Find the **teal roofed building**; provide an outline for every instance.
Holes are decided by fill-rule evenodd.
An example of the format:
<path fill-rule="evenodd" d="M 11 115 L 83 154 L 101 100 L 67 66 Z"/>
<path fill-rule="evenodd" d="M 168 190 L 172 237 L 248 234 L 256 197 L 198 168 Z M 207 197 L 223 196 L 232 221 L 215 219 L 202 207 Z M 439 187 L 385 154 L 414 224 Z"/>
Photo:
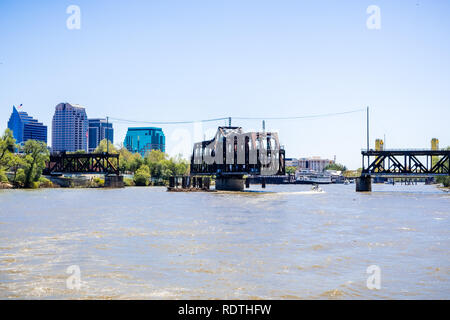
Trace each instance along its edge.
<path fill-rule="evenodd" d="M 151 127 L 136 127 L 134 128 L 128 128 L 127 134 L 124 141 L 124 146 L 131 152 L 136 153 L 140 153 L 144 157 L 146 153 L 152 150 L 159 150 L 165 153 L 165 137 L 163 132 L 161 128 Z"/>
<path fill-rule="evenodd" d="M 13 110 L 8 123 L 8 128 L 13 132 L 13 136 L 18 144 L 22 144 L 29 140 L 37 140 L 42 142 L 47 143 L 47 126 L 30 116 L 26 112 L 22 111 L 18 111 L 14 105 Z"/>

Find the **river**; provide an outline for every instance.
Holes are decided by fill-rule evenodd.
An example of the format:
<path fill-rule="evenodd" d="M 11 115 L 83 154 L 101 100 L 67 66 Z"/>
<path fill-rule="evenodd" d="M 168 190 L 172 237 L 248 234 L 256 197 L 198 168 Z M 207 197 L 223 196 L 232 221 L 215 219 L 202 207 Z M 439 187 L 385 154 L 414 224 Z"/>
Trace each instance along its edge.
<path fill-rule="evenodd" d="M 322 193 L 311 192 L 309 186 L 295 185 L 269 186 L 265 189 L 254 186 L 250 192 L 170 193 L 159 187 L 133 187 L 122 189 L 70 189 L 0 190 L 0 299 L 244 299 L 450 299 L 450 195 L 432 186 L 373 185 L 373 193 L 355 193 L 355 185 L 324 185 Z M 368 289 L 367 280 L 375 273 L 367 274 L 367 267 L 375 265 L 379 289 Z M 72 282 L 74 268 L 79 270 L 79 282 Z M 78 283 L 79 288 L 69 284 Z"/>

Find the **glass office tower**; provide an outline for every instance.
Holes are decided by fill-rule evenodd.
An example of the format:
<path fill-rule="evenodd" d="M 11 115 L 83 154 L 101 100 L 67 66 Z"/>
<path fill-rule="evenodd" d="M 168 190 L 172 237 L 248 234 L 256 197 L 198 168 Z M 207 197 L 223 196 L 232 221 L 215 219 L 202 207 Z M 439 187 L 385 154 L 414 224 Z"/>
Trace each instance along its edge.
<path fill-rule="evenodd" d="M 13 105 L 13 110 L 8 123 L 8 127 L 12 132 L 17 144 L 22 144 L 29 140 L 35 140 L 42 141 L 47 143 L 47 127 L 37 120 L 28 115 L 27 112 L 19 111 Z"/>
<path fill-rule="evenodd" d="M 149 127 L 137 127 L 135 128 L 128 128 L 127 134 L 124 141 L 124 145 L 129 151 L 134 153 L 139 152 L 143 157 L 148 152 L 152 150 L 159 150 L 165 153 L 165 137 L 163 132 L 161 128 Z"/>
<path fill-rule="evenodd" d="M 112 143 L 114 143 L 114 132 L 113 128 L 112 123 L 108 123 L 106 119 L 89 119 L 89 152 L 94 152 L 100 142 L 104 139 L 108 139 Z"/>

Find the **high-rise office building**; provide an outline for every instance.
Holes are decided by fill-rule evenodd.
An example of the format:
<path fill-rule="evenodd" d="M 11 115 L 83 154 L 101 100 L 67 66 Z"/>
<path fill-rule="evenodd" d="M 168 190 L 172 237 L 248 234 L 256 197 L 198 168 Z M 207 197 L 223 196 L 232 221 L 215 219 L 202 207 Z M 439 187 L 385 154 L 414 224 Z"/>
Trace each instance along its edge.
<path fill-rule="evenodd" d="M 124 145 L 129 151 L 134 153 L 139 152 L 143 157 L 148 152 L 152 150 L 159 150 L 165 153 L 165 137 L 163 132 L 161 128 L 149 127 L 137 127 L 135 128 L 128 128 L 127 134 L 124 141 Z"/>
<path fill-rule="evenodd" d="M 27 112 L 22 111 L 18 111 L 14 105 L 13 110 L 8 123 L 8 127 L 13 133 L 16 143 L 21 144 L 25 143 L 28 140 L 35 140 L 42 141 L 47 143 L 47 127 L 37 120 L 28 115 Z"/>
<path fill-rule="evenodd" d="M 84 107 L 78 105 L 67 103 L 60 103 L 55 108 L 52 124 L 52 152 L 60 152 L 67 151 L 72 152 L 80 150 L 88 151 L 88 118 Z"/>
<path fill-rule="evenodd" d="M 112 122 L 111 124 L 105 119 L 88 119 L 89 125 L 89 152 L 94 152 L 100 142 L 104 139 L 108 139 L 112 143 L 114 143 Z"/>

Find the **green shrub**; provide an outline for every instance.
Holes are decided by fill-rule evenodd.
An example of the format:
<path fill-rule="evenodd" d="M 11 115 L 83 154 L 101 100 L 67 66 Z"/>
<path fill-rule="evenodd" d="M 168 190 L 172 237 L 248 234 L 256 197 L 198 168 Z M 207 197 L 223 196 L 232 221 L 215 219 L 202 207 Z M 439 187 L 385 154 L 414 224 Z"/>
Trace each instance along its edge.
<path fill-rule="evenodd" d="M 30 188 L 35 189 L 39 188 L 40 186 L 40 185 L 39 181 L 32 181 L 30 184 Z"/>
<path fill-rule="evenodd" d="M 23 187 L 25 185 L 26 175 L 24 169 L 21 168 L 17 170 L 15 182 L 18 186 Z"/>
<path fill-rule="evenodd" d="M 442 183 L 445 187 L 450 187 L 450 177 L 444 177 Z"/>
<path fill-rule="evenodd" d="M 136 186 L 146 186 L 149 184 L 150 174 L 150 170 L 148 166 L 146 165 L 141 165 L 137 171 L 135 172 L 133 180 Z"/>
<path fill-rule="evenodd" d="M 446 176 L 440 176 L 442 177 L 437 177 L 436 180 L 437 183 L 441 183 L 444 187 L 450 187 L 450 177 Z"/>
<path fill-rule="evenodd" d="M 124 178 L 124 185 L 127 186 L 135 186 L 135 184 L 133 180 L 134 179 L 128 178 Z"/>
<path fill-rule="evenodd" d="M 93 188 L 99 187 L 103 187 L 105 182 L 104 179 L 103 179 L 99 177 L 94 177 L 91 181 L 90 187 L 95 187 Z"/>
<path fill-rule="evenodd" d="M 53 187 L 53 183 L 48 179 L 44 177 L 40 177 L 39 179 L 39 183 L 41 188 L 51 188 Z"/>
<path fill-rule="evenodd" d="M 8 183 L 8 179 L 4 170 L 0 169 L 0 182 Z"/>

